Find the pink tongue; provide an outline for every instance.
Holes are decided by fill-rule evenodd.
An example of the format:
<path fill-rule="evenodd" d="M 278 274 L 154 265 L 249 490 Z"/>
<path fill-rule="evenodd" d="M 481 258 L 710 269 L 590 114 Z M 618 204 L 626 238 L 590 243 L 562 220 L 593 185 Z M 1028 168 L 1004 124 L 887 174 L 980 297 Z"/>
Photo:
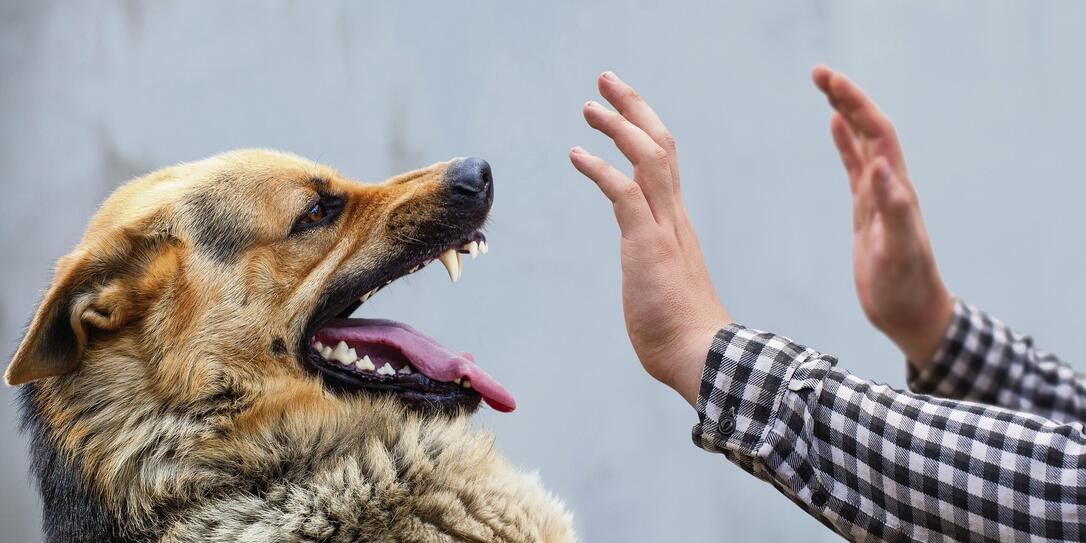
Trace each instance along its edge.
<path fill-rule="evenodd" d="M 467 353 L 458 354 L 448 350 L 433 339 L 403 323 L 381 319 L 338 319 L 329 322 L 320 329 L 319 335 L 343 340 L 349 343 L 367 343 L 384 345 L 398 349 L 418 371 L 432 380 L 450 382 L 458 378 L 466 378 L 490 406 L 499 411 L 512 412 L 516 406 L 513 396 L 499 383 L 473 362 L 473 357 Z"/>

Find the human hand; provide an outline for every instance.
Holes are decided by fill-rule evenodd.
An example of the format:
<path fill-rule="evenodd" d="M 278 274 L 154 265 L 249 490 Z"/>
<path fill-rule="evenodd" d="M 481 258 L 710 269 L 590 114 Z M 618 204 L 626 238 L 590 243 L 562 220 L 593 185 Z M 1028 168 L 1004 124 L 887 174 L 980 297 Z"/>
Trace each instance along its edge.
<path fill-rule="evenodd" d="M 939 274 L 922 218 L 916 193 L 909 179 L 900 145 L 892 123 L 863 92 L 843 75 L 823 66 L 817 66 L 812 73 L 813 82 L 826 96 L 836 111 L 831 119 L 831 132 L 847 173 L 853 198 L 853 263 L 856 286 L 863 310 L 874 325 L 896 343 L 915 367 L 922 370 L 935 354 L 951 321 L 954 303 Z"/>
<path fill-rule="evenodd" d="M 633 180 L 601 159 L 576 146 L 570 151 L 570 159 L 577 170 L 595 182 L 611 202 L 621 231 L 620 250 L 623 307 L 627 331 L 636 354 L 649 374 L 677 391 L 693 406 L 697 400 L 702 369 L 715 333 L 732 321 L 713 289 L 696 236 L 681 199 L 674 140 L 656 114 L 633 89 L 610 72 L 606 72 L 597 79 L 600 94 L 617 109 L 617 113 L 591 100 L 583 107 L 583 114 L 589 125 L 610 137 L 633 166 Z"/>

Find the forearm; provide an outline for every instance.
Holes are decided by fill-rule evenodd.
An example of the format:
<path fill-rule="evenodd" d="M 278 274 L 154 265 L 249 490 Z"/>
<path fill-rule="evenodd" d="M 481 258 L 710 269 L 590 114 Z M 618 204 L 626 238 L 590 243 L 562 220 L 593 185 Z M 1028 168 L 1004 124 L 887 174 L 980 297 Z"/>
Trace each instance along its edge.
<path fill-rule="evenodd" d="M 1080 539 L 1079 523 L 1086 514 L 1086 442 L 1081 424 L 1063 425 L 1044 418 L 995 408 L 903 393 L 862 380 L 834 367 L 836 360 L 774 335 L 729 326 L 718 334 L 706 363 L 698 407 L 701 422 L 694 428 L 694 442 L 707 450 L 721 452 L 746 470 L 769 482 L 807 511 L 850 540 L 915 540 L 1012 539 L 1030 536 L 1060 539 Z"/>
<path fill-rule="evenodd" d="M 1016 333 L 1005 324 L 958 299 L 955 305 L 953 318 L 941 345 L 930 363 L 924 368 L 909 367 L 909 388 L 915 392 L 1000 406 L 1029 412 L 1059 421 L 1086 421 L 1086 378 L 1053 354 L 1035 348 L 1030 337 Z"/>

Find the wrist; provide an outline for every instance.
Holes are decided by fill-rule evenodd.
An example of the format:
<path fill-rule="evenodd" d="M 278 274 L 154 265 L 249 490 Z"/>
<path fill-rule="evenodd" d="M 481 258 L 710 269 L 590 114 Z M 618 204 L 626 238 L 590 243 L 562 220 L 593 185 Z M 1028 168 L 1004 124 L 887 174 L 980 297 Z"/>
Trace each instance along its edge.
<path fill-rule="evenodd" d="M 723 318 L 706 323 L 685 334 L 680 344 L 668 353 L 664 353 L 665 359 L 670 359 L 669 371 L 663 373 L 657 378 L 675 391 L 687 401 L 692 407 L 696 407 L 701 384 L 702 375 L 707 357 L 717 332 L 732 322 L 730 318 Z"/>
<path fill-rule="evenodd" d="M 898 346 L 906 357 L 909 363 L 917 370 L 923 370 L 930 364 L 943 342 L 953 317 L 954 309 L 954 299 L 944 288 L 939 293 L 927 306 L 928 311 L 913 326 L 890 337 Z"/>

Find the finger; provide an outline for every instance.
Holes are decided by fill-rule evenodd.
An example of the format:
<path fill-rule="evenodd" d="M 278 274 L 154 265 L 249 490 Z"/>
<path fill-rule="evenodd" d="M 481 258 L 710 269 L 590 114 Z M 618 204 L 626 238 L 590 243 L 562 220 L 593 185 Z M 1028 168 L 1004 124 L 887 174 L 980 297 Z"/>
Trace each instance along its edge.
<path fill-rule="evenodd" d="M 580 147 L 574 147 L 569 154 L 571 162 L 578 171 L 596 183 L 605 196 L 613 203 L 616 219 L 623 234 L 629 234 L 646 225 L 655 225 L 651 211 L 639 186 L 625 175 L 600 158 L 590 154 Z"/>
<path fill-rule="evenodd" d="M 890 120 L 862 90 L 841 73 L 833 73 L 829 81 L 827 94 L 837 110 L 849 123 L 854 133 L 864 140 L 869 158 L 876 155 L 881 155 L 888 158 L 892 167 L 901 167 L 904 162 L 895 130 Z"/>
<path fill-rule="evenodd" d="M 873 170 L 865 167 L 862 173 L 856 184 L 856 189 L 853 194 L 853 226 L 854 232 L 868 229 L 873 223 L 878 208 L 876 202 L 875 186 L 872 181 L 873 177 Z"/>
<path fill-rule="evenodd" d="M 657 144 L 642 130 L 617 113 L 609 110 L 594 101 L 589 101 L 584 108 L 584 115 L 589 125 L 612 138 L 618 148 L 634 166 L 634 181 L 640 186 L 657 221 L 670 220 L 674 215 L 674 195 L 668 153 Z"/>
<path fill-rule="evenodd" d="M 812 80 L 816 87 L 826 94 L 829 95 L 829 83 L 834 73 L 834 71 L 824 64 L 819 64 L 813 69 L 811 74 Z"/>
<path fill-rule="evenodd" d="M 642 130 L 658 145 L 668 153 L 670 161 L 669 165 L 672 176 L 673 188 L 678 191 L 679 180 L 675 141 L 671 134 L 657 114 L 641 97 L 637 91 L 612 72 L 608 71 L 603 73 L 598 80 L 598 85 L 601 95 L 624 117 L 630 122 Z"/>
<path fill-rule="evenodd" d="M 854 194 L 863 169 L 863 161 L 856 143 L 856 139 L 850 127 L 840 114 L 835 112 L 831 118 L 831 134 L 849 179 L 850 191 Z"/>
<path fill-rule="evenodd" d="M 834 109 L 838 109 L 839 105 L 838 102 L 830 92 L 830 81 L 835 72 L 823 63 L 815 67 L 812 71 L 811 77 L 815 85 L 825 96 L 828 102 Z"/>

